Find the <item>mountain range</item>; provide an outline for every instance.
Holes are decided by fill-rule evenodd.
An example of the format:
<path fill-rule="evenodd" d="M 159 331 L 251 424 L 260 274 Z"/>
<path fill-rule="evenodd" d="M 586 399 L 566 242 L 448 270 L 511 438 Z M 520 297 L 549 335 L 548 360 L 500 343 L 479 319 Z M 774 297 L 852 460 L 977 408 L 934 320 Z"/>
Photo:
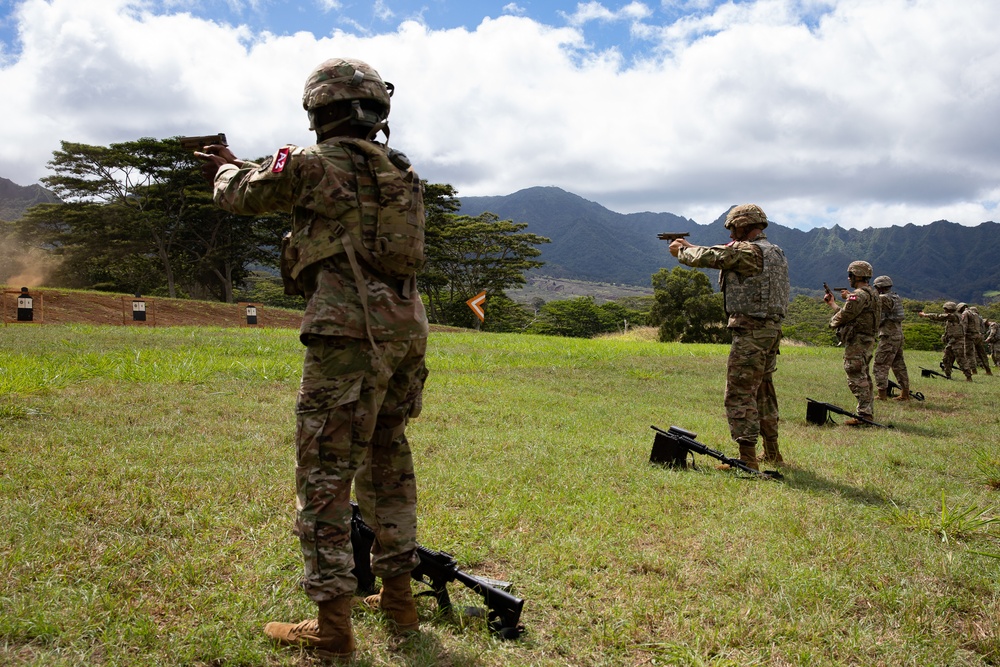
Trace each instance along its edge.
<path fill-rule="evenodd" d="M 766 231 L 768 239 L 782 247 L 788 260 L 791 286 L 804 290 L 821 290 L 824 281 L 832 286 L 847 286 L 847 264 L 858 259 L 872 263 L 876 275 L 890 275 L 896 291 L 906 298 L 925 300 L 949 299 L 983 304 L 1000 290 L 1000 224 L 988 221 L 972 227 L 941 220 L 929 224 L 846 230 L 838 226 L 802 231 L 771 221 Z M 730 234 L 724 227 L 725 211 L 712 224 L 703 224 L 669 213 L 618 213 L 556 187 L 533 187 L 504 196 L 461 198 L 461 214 L 474 216 L 488 210 L 501 218 L 527 223 L 527 231 L 549 238 L 551 243 L 541 245 L 542 274 L 559 278 L 650 286 L 650 276 L 661 268 L 672 268 L 679 264 L 668 254 L 667 242 L 656 239 L 657 232 L 690 232 L 689 241 L 697 246 L 728 243 Z"/>
<path fill-rule="evenodd" d="M 767 228 L 768 239 L 782 247 L 788 259 L 791 286 L 800 290 L 820 290 L 824 281 L 835 287 L 846 285 L 846 267 L 853 260 L 864 260 L 872 263 L 876 275 L 890 275 L 898 292 L 905 298 L 927 300 L 949 299 L 981 304 L 1000 293 L 1000 226 L 991 220 L 972 227 L 941 220 L 927 224 L 861 229 L 817 228 L 804 232 L 772 221 Z M 728 231 L 723 228 L 725 213 L 708 225 L 669 213 L 618 213 L 557 187 L 531 187 L 505 196 L 462 197 L 460 213 L 473 216 L 488 211 L 502 218 L 527 223 L 527 230 L 552 240 L 540 246 L 545 265 L 538 273 L 556 278 L 649 287 L 651 275 L 662 269 L 677 266 L 676 260 L 668 254 L 667 243 L 656 238 L 658 232 L 690 232 L 689 241 L 700 246 L 728 243 Z M 39 185 L 20 186 L 0 176 L 0 220 L 15 221 L 33 204 L 58 202 L 56 195 Z"/>

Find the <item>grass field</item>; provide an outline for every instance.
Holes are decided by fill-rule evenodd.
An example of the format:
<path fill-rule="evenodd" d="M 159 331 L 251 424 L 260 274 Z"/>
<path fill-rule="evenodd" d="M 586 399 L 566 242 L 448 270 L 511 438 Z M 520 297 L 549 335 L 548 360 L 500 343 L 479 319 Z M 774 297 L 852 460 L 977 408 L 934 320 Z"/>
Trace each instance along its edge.
<path fill-rule="evenodd" d="M 920 378 L 919 367 L 937 368 L 937 353 L 907 353 L 914 388 L 926 394 L 926 402 L 876 404 L 876 419 L 896 425 L 893 430 L 811 426 L 804 421 L 806 396 L 854 409 L 837 349 L 785 345 L 775 380 L 783 415 L 784 481 L 756 481 L 715 469 L 707 458 L 693 471 L 666 470 L 647 464 L 653 425 L 689 428 L 705 444 L 735 456 L 721 405 L 727 347 L 606 338 L 587 340 L 466 333 L 433 333 L 424 411 L 409 429 L 419 472 L 420 543 L 455 554 L 464 570 L 512 581 L 524 604 L 525 637 L 509 643 L 492 638 L 478 619 L 436 617 L 432 600 L 419 599 L 423 631 L 417 638 L 394 643 L 377 616 L 355 611 L 360 665 L 624 665 L 866 665 L 1000 665 L 1000 528 L 997 523 L 999 377 L 976 376 L 975 383 Z M 293 405 L 302 355 L 295 330 L 21 325 L 0 328 L 0 580 L 0 665 L 276 666 L 317 664 L 309 655 L 271 645 L 260 631 L 267 620 L 299 620 L 314 610 L 297 587 L 301 564 L 293 524 Z M 477 602 L 458 586 L 452 592 L 460 605 Z"/>

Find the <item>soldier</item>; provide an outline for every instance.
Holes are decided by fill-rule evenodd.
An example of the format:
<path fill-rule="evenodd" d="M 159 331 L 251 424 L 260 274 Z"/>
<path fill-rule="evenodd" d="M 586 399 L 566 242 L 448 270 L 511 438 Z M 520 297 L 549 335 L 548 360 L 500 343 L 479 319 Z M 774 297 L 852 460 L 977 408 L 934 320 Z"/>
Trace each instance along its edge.
<path fill-rule="evenodd" d="M 983 340 L 983 321 L 975 307 L 959 303 L 959 311 L 966 332 L 965 347 L 967 362 L 972 368 L 972 373 L 976 374 L 978 365 L 983 366 L 987 375 L 992 375 L 987 354 Z"/>
<path fill-rule="evenodd" d="M 416 485 L 410 447 L 404 432 L 408 420 L 418 415 L 427 371 L 424 363 L 428 325 L 414 276 L 423 263 L 424 214 L 421 182 L 403 154 L 373 140 L 381 129 L 388 138 L 387 120 L 392 89 L 369 64 L 356 60 L 334 59 L 321 63 L 307 78 L 302 101 L 318 143 L 310 147 L 284 146 L 260 165 L 239 160 L 223 145 L 209 146 L 200 156 L 214 184 L 215 203 L 231 213 L 255 215 L 273 211 L 291 211 L 293 229 L 282 245 L 282 267 L 287 291 L 302 293 L 307 301 L 299 337 L 307 347 L 297 407 L 297 530 L 306 566 L 302 585 L 308 597 L 318 604 L 318 617 L 297 624 L 269 622 L 263 631 L 276 641 L 320 650 L 326 656 L 350 659 L 356 651 L 350 616 L 356 586 L 350 537 L 350 490 L 361 465 L 373 497 L 367 499 L 376 536 L 372 553 L 353 556 L 371 559 L 371 571 L 382 579 L 382 591 L 366 601 L 384 611 L 398 633 L 417 631 L 419 624 L 409 576 L 419 561 L 416 550 Z"/>
<path fill-rule="evenodd" d="M 786 313 L 790 290 L 786 260 L 782 249 L 767 240 L 763 230 L 769 224 L 765 213 L 753 203 L 733 207 L 727 214 L 725 227 L 730 230 L 731 243 L 708 247 L 692 245 L 683 238 L 671 242 L 670 253 L 687 266 L 719 269 L 721 289 L 732 335 L 732 344 L 727 367 L 727 378 L 724 402 L 732 438 L 738 445 L 741 459 L 749 468 L 758 469 L 757 442 L 760 433 L 764 439 L 764 455 L 761 462 L 784 463 L 778 445 L 778 404 L 772 378 L 782 336 L 781 323 Z"/>
<path fill-rule="evenodd" d="M 830 322 L 830 326 L 836 329 L 844 346 L 844 369 L 847 375 L 849 388 L 857 399 L 857 414 L 868 420 L 873 420 L 873 398 L 872 383 L 869 367 L 881 316 L 881 302 L 875 289 L 868 284 L 873 272 L 872 266 L 863 260 L 849 263 L 848 276 L 853 293 L 847 289 L 840 291 L 845 303 L 842 308 L 837 306 L 832 293 L 826 295 L 823 300 L 836 311 Z M 858 419 L 850 419 L 844 423 L 853 426 L 863 426 L 867 423 Z"/>
<path fill-rule="evenodd" d="M 904 339 L 902 325 L 905 315 L 902 299 L 897 293 L 890 291 L 893 284 L 890 276 L 878 276 L 872 284 L 878 292 L 881 309 L 881 320 L 878 331 L 878 343 L 873 365 L 873 371 L 878 392 L 876 400 L 886 400 L 888 393 L 889 370 L 892 370 L 901 389 L 901 393 L 897 400 L 906 401 L 910 399 L 908 374 L 903 355 L 903 347 Z"/>
<path fill-rule="evenodd" d="M 945 332 L 942 338 L 945 348 L 941 366 L 946 378 L 951 378 L 953 363 L 957 362 L 959 368 L 965 375 L 967 381 L 972 382 L 972 374 L 966 363 L 965 348 L 965 334 L 958 311 L 958 305 L 953 301 L 948 301 L 943 304 L 944 313 L 939 314 L 920 312 L 919 317 L 945 322 Z"/>
<path fill-rule="evenodd" d="M 989 346 L 989 351 L 993 361 L 994 366 L 1000 366 L 1000 340 L 1000 325 L 996 321 L 988 320 L 986 321 L 987 333 L 984 340 L 985 344 Z"/>

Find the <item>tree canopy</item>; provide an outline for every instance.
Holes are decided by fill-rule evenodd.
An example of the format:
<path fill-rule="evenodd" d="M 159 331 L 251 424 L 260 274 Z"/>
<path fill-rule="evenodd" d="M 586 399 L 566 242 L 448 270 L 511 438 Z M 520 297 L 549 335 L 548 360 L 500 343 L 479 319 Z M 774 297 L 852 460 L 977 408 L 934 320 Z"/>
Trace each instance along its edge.
<path fill-rule="evenodd" d="M 726 326 L 726 318 L 722 293 L 714 293 L 708 277 L 702 272 L 677 266 L 672 270 L 662 269 L 652 276 L 654 292 L 654 305 L 650 314 L 650 324 L 659 327 L 659 339 L 664 342 L 677 341 L 683 342 L 716 343 L 730 342 L 731 336 Z"/>

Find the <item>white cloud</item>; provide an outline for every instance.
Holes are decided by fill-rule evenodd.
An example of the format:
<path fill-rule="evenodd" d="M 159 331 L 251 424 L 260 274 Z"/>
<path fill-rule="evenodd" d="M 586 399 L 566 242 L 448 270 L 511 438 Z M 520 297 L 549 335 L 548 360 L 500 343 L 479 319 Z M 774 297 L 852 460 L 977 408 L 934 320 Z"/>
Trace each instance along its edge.
<path fill-rule="evenodd" d="M 259 157 L 286 142 L 311 142 L 300 103 L 302 81 L 315 65 L 335 54 L 363 58 L 397 86 L 391 118 L 392 143 L 408 153 L 425 179 L 454 184 L 461 196 L 505 194 L 534 185 L 555 185 L 620 211 L 669 211 L 708 223 L 736 202 L 757 202 L 777 221 L 804 227 L 835 223 L 851 227 L 930 222 L 942 218 L 972 225 L 995 217 L 1000 194 L 1000 55 L 993 28 L 1000 20 L 1000 5 L 992 0 L 880 0 L 762 0 L 709 7 L 670 24 L 657 25 L 647 5 L 634 2 L 613 11 L 596 2 L 580 4 L 566 27 L 550 27 L 522 15 L 485 19 L 474 29 L 434 30 L 421 21 L 404 21 L 393 33 L 354 35 L 321 26 L 315 32 L 280 36 L 198 19 L 186 14 L 154 15 L 128 0 L 26 0 L 17 11 L 23 50 L 0 66 L 0 88 L 9 93 L 0 135 L 0 175 L 26 185 L 46 174 L 44 164 L 61 140 L 102 144 L 148 136 L 226 132 L 237 154 Z M 634 63 L 615 50 L 596 51 L 585 35 L 591 21 L 615 21 L 640 27 L 651 47 Z"/>
<path fill-rule="evenodd" d="M 514 2 L 512 2 L 503 6 L 502 11 L 505 14 L 520 16 L 525 15 L 528 11 L 523 7 Z"/>

